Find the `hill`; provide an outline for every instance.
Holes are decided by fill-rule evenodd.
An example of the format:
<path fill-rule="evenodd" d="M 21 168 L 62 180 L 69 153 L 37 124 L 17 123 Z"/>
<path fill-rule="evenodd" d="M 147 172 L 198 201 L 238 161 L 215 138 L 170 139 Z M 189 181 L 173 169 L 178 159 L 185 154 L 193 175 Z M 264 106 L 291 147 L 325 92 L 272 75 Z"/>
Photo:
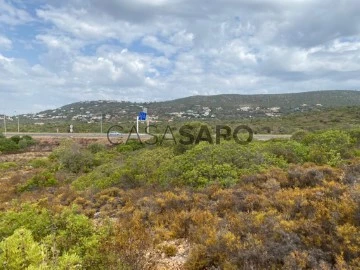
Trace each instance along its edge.
<path fill-rule="evenodd" d="M 320 111 L 326 108 L 334 108 L 348 106 L 356 106 L 360 105 L 360 91 L 336 90 L 329 91 L 320 91 L 296 93 L 280 94 L 245 95 L 233 94 L 226 94 L 211 96 L 193 96 L 169 101 L 142 103 L 119 101 L 87 101 L 74 103 L 61 107 L 57 109 L 40 112 L 34 115 L 27 115 L 28 118 L 37 119 L 55 119 L 78 120 L 89 122 L 95 122 L 100 120 L 102 114 L 104 121 L 117 120 L 115 121 L 133 120 L 140 111 L 145 107 L 147 108 L 151 118 L 155 119 L 190 119 L 194 118 L 205 119 L 225 119 L 257 117 L 273 117 L 286 115 L 290 113 L 297 112 Z"/>

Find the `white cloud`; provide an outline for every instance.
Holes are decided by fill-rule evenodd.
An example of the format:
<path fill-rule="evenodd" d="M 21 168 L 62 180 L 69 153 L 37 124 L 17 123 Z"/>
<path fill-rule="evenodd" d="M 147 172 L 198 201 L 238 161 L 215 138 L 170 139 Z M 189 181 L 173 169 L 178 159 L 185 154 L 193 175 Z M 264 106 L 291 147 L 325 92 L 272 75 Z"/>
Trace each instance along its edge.
<path fill-rule="evenodd" d="M 154 36 L 146 36 L 142 39 L 142 43 L 147 46 L 151 47 L 162 53 L 166 56 L 170 56 L 176 52 L 177 51 L 176 47 L 170 44 L 167 44 L 158 40 L 158 38 Z"/>
<path fill-rule="evenodd" d="M 8 50 L 12 48 L 12 41 L 6 37 L 5 36 L 1 36 L 0 34 L 0 49 L 2 48 Z"/>
<path fill-rule="evenodd" d="M 338 39 L 334 40 L 330 45 L 328 51 L 334 53 L 341 53 L 353 51 L 359 51 L 360 49 L 360 38 L 355 39 L 357 40 L 349 41 L 342 41 Z"/>
<path fill-rule="evenodd" d="M 25 10 L 20 8 L 18 8 L 7 1 L 5 0 L 0 0 L 0 23 L 4 23 L 10 25 L 16 25 L 26 23 L 33 20 L 32 16 Z"/>
<path fill-rule="evenodd" d="M 71 39 L 70 37 L 64 36 L 58 36 L 47 34 L 36 35 L 36 39 L 46 45 L 49 50 L 60 50 L 68 53 L 72 53 L 84 46 L 84 43 L 79 40 L 75 39 Z"/>
<path fill-rule="evenodd" d="M 190 47 L 194 44 L 193 43 L 195 36 L 193 33 L 190 33 L 185 30 L 182 30 L 175 33 L 175 34 L 170 37 L 170 42 L 177 46 L 184 47 Z"/>
<path fill-rule="evenodd" d="M 83 99 L 103 99 L 150 100 L 170 99 L 195 94 L 246 93 L 269 93 L 326 89 L 357 89 L 360 81 L 357 75 L 360 70 L 360 6 L 357 1 L 307 0 L 288 1 L 278 0 L 222 0 L 214 1 L 196 0 L 158 0 L 154 1 L 136 0 L 112 0 L 106 1 L 84 0 L 69 1 L 39 0 L 31 4 L 25 0 L 11 1 L 0 0 L 0 30 L 6 34 L 0 36 L 0 47 L 3 51 L 0 57 L 0 98 L 24 95 L 39 105 L 41 100 L 57 105 Z M 27 102 L 29 110 L 33 110 L 31 102 Z M 24 42 L 28 47 L 20 48 Z"/>

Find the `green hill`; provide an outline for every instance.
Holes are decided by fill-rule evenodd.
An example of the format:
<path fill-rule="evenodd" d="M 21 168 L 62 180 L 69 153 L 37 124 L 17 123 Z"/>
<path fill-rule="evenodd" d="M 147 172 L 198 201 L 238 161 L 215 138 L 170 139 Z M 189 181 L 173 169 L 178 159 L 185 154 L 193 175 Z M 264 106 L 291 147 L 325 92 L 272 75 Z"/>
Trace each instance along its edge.
<path fill-rule="evenodd" d="M 348 106 L 356 106 L 360 105 L 360 91 L 333 90 L 331 91 L 321 91 L 283 94 L 241 95 L 237 94 L 226 94 L 211 96 L 193 96 L 169 101 L 142 103 L 119 101 L 87 101 L 74 103 L 61 107 L 57 109 L 44 111 L 31 116 L 36 119 L 59 119 L 89 121 L 98 121 L 102 115 L 105 120 L 133 120 L 141 110 L 146 107 L 150 116 L 159 119 L 175 119 L 179 118 L 188 119 L 194 118 L 205 119 L 224 119 L 256 117 L 270 117 L 283 116 L 295 112 L 321 111 L 325 108 L 334 108 Z"/>

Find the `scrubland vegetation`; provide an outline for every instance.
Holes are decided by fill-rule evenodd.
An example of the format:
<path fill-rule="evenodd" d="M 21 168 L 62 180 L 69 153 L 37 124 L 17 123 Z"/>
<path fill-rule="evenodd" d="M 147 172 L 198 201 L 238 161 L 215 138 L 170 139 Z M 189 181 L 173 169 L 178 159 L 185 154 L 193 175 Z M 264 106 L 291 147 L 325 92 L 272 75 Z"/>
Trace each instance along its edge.
<path fill-rule="evenodd" d="M 11 153 L 18 152 L 24 150 L 30 146 L 35 144 L 35 142 L 31 137 L 26 135 L 24 136 L 12 136 L 11 138 L 7 138 L 1 134 L 0 135 L 0 154 L 3 153 Z"/>
<path fill-rule="evenodd" d="M 169 269 L 360 269 L 360 129 L 346 130 L 331 130 L 312 133 L 301 131 L 294 133 L 291 140 L 254 141 L 246 145 L 240 145 L 233 141 L 223 141 L 218 145 L 212 145 L 205 142 L 192 146 L 175 145 L 170 141 L 154 146 L 133 142 L 110 148 L 100 144 L 93 144 L 83 147 L 71 141 L 65 141 L 47 157 L 18 162 L 4 162 L 0 164 L 0 235 L 0 269 L 159 269 L 158 258 L 175 258 L 182 263 L 164 265 Z M 188 252 L 179 259 L 178 252 L 181 245 L 189 246 Z M 7 145 L 10 140 L 2 138 L 1 145 Z M 18 146 L 23 139 L 17 142 L 12 140 Z"/>

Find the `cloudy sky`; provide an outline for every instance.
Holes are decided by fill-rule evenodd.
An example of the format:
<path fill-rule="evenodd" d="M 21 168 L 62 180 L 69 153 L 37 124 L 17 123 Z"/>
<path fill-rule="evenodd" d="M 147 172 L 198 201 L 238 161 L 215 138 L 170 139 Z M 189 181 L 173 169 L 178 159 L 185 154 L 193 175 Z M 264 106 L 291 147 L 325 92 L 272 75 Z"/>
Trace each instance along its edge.
<path fill-rule="evenodd" d="M 109 99 L 139 101 L 167 100 L 192 95 L 206 95 L 226 93 L 248 94 L 293 92 L 332 89 L 360 89 L 360 6 L 357 0 L 130 0 L 0 0 L 0 113 L 34 112 L 82 100 Z"/>

